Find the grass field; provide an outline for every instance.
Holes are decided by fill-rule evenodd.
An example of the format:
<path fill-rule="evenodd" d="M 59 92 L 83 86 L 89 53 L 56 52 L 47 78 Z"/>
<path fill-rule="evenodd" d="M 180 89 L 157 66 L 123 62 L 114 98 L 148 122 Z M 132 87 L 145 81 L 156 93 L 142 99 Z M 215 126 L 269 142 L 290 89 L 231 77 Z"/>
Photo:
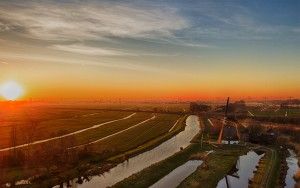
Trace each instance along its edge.
<path fill-rule="evenodd" d="M 116 122 L 107 124 L 95 129 L 88 130 L 79 134 L 74 136 L 75 139 L 77 144 L 85 144 L 96 140 L 115 133 L 128 128 L 137 124 L 153 116 L 153 114 L 151 113 L 138 113 L 131 117 L 131 118 Z"/>
<path fill-rule="evenodd" d="M 120 118 L 127 116 L 135 111 L 179 112 L 188 111 L 189 105 L 186 103 L 86 103 L 64 104 L 49 103 L 45 104 L 29 104 L 19 105 L 1 104 L 0 109 L 0 131 L 1 135 L 0 140 L 0 148 L 11 147 L 13 144 L 11 139 L 13 131 L 15 134 L 15 141 L 14 145 L 18 145 L 26 143 L 66 134 L 88 127 L 108 121 Z"/>
<path fill-rule="evenodd" d="M 13 127 L 15 127 L 15 145 L 18 145 L 26 143 L 49 138 L 62 135 L 86 128 L 91 126 L 116 119 L 122 118 L 133 113 L 129 112 L 105 111 L 83 109 L 79 110 L 59 109 L 53 108 L 36 107 L 38 108 L 25 108 L 12 111 L 4 113 L 2 111 L 1 116 L 6 117 L 2 119 L 0 126 L 1 137 L 0 140 L 0 148 L 12 147 L 12 135 Z M 25 110 L 27 114 L 25 116 L 24 112 Z"/>
<path fill-rule="evenodd" d="M 76 168 L 75 164 L 89 163 L 89 160 L 101 162 L 103 160 L 126 153 L 133 154 L 137 154 L 160 143 L 182 129 L 185 121 L 184 116 L 175 114 L 125 111 L 119 111 L 101 110 L 93 108 L 74 108 L 74 109 L 58 107 L 39 106 L 34 108 L 25 108 L 12 109 L 9 111 L 2 110 L 0 114 L 4 117 L 1 121 L 0 129 L 1 133 L 0 144 L 0 148 L 11 147 L 12 125 L 15 127 L 15 145 L 18 145 L 39 140 L 51 138 L 67 134 L 109 121 L 119 119 L 120 121 L 111 122 L 92 129 L 69 136 L 25 147 L 17 150 L 25 153 L 25 158 L 20 158 L 17 160 L 27 160 L 20 164 L 27 164 L 23 167 L 19 165 L 12 168 L 4 167 L 0 172 L 0 182 L 21 179 L 32 176 L 37 173 L 41 174 L 46 173 L 53 167 L 58 170 L 56 173 L 68 172 L 68 168 Z M 70 147 L 89 143 L 102 138 L 106 138 L 98 142 L 88 145 L 89 152 L 92 151 L 91 155 L 81 159 L 79 163 L 75 163 L 71 162 L 58 168 L 54 166 L 58 164 L 55 156 L 62 154 L 59 160 L 62 160 L 65 150 Z M 0 153 L 0 159 L 5 161 L 4 154 L 11 155 L 12 151 Z M 181 118 L 180 124 L 173 125 Z M 24 115 L 25 111 L 30 114 L 30 119 L 27 114 Z M 33 122 L 38 122 L 33 125 L 27 125 Z M 130 115 L 130 118 L 121 119 Z M 169 131 L 174 126 L 170 133 Z M 97 155 L 93 154 L 96 151 Z"/>
<path fill-rule="evenodd" d="M 121 153 L 137 147 L 140 145 L 145 143 L 155 138 L 163 135 L 167 133 L 175 123 L 181 116 L 180 115 L 164 114 L 159 114 L 156 118 L 141 125 L 125 132 L 120 134 L 120 135 L 109 138 L 101 142 L 94 144 L 94 148 L 99 149 L 105 148 L 109 148 L 115 151 L 121 152 Z"/>
<path fill-rule="evenodd" d="M 227 174 L 238 159 L 239 156 L 242 155 L 247 152 L 247 148 L 236 145 L 224 145 L 218 149 L 213 149 L 216 151 L 215 152 L 209 155 L 207 162 L 208 167 L 207 169 L 203 169 L 199 168 L 192 174 L 181 183 L 178 187 L 182 188 L 189 187 L 196 187 L 215 188 L 220 180 Z"/>
<path fill-rule="evenodd" d="M 288 117 L 300 117 L 300 109 L 280 109 L 276 110 L 272 109 L 267 109 L 262 111 L 258 109 L 253 109 L 249 111 L 255 116 L 266 116 L 281 117 L 285 117 L 286 113 Z"/>
<path fill-rule="evenodd" d="M 81 110 L 74 110 L 58 109 L 55 115 L 48 116 L 44 119 L 40 118 L 40 122 L 33 127 L 26 125 L 27 121 L 21 118 L 22 114 L 18 117 L 17 115 L 19 125 L 16 126 L 15 145 L 33 142 L 33 141 L 51 138 L 56 136 L 60 136 L 105 122 L 126 117 L 133 113 L 132 112 L 116 111 L 104 111 L 83 109 Z M 124 138 L 126 144 L 134 147 L 139 144 L 150 140 L 167 132 L 174 124 L 181 115 L 165 114 L 156 114 L 154 119 L 141 125 L 116 136 L 100 142 L 101 148 L 109 148 L 112 150 L 117 150 L 122 147 Z M 88 143 L 131 127 L 148 119 L 155 115 L 151 113 L 138 112 L 130 118 L 107 124 L 94 129 L 91 129 L 72 136 L 72 143 L 70 142 L 68 146 L 69 147 Z M 0 139 L 1 148 L 11 147 L 12 143 L 12 127 L 0 127 L 2 135 Z M 62 114 L 66 114 L 66 118 L 63 118 Z M 125 147 L 126 150 L 131 148 Z M 121 138 L 117 140 L 115 137 Z M 68 137 L 65 138 L 67 141 Z"/>
<path fill-rule="evenodd" d="M 77 108 L 80 109 L 100 109 L 119 110 L 123 110 L 144 111 L 157 111 L 174 112 L 178 112 L 189 111 L 189 107 L 190 107 L 188 102 L 135 102 L 125 102 L 119 101 L 121 102 L 92 102 L 94 103 L 86 102 L 76 103 L 72 102 L 68 104 L 69 103 L 57 104 L 55 103 L 51 104 L 51 103 L 46 105 L 49 107 L 60 108 L 69 109 L 67 108 L 73 109 Z"/>

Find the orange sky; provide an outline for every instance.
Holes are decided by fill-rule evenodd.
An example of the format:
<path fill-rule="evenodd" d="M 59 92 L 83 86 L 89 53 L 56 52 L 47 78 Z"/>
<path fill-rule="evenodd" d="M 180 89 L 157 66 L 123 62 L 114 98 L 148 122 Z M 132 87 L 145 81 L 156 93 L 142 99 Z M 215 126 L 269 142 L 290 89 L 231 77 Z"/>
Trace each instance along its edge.
<path fill-rule="evenodd" d="M 239 99 L 260 99 L 264 97 L 273 98 L 300 98 L 300 63 L 299 12 L 296 7 L 287 5 L 285 10 L 275 3 L 273 8 L 278 11 L 269 11 L 269 6 L 262 4 L 258 9 L 257 4 L 239 2 L 237 6 L 230 2 L 218 3 L 201 1 L 190 4 L 183 2 L 171 3 L 167 1 L 160 6 L 155 6 L 155 3 L 131 2 L 126 3 L 105 1 L 81 3 L 77 2 L 66 4 L 59 1 L 45 2 L 12 3 L 8 1 L 0 1 L 0 85 L 10 80 L 18 82 L 24 89 L 23 99 L 115 99 L 119 98 L 135 100 L 152 99 L 211 99 L 231 97 Z M 229 10 L 223 8 L 225 5 Z"/>

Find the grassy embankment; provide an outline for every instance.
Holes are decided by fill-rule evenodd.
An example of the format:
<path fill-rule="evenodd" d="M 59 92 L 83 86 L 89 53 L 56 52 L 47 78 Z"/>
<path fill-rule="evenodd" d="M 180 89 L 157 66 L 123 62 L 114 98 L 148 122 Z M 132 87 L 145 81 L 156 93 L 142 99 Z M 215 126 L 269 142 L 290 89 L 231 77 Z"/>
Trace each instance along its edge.
<path fill-rule="evenodd" d="M 201 125 L 203 132 L 196 135 L 192 142 L 193 142 L 190 146 L 168 158 L 153 165 L 137 173 L 114 185 L 113 187 L 147 187 L 153 184 L 168 174 L 173 170 L 186 162 L 193 156 L 196 154 L 202 153 L 209 150 L 215 150 L 215 152 L 209 155 L 207 161 L 208 169 L 199 168 L 179 186 L 186 187 L 198 187 L 202 185 L 205 187 L 215 187 L 220 179 L 222 179 L 226 173 L 230 171 L 230 170 L 237 160 L 239 156 L 246 152 L 247 148 L 235 145 L 236 146 L 220 146 L 217 148 L 213 147 L 206 142 L 208 138 L 207 135 L 208 127 L 209 125 L 205 119 L 201 119 Z M 204 142 L 202 148 L 200 143 L 202 136 L 204 134 L 203 138 Z"/>
<path fill-rule="evenodd" d="M 94 144 L 93 148 L 97 149 L 102 148 L 113 148 L 113 152 L 109 153 L 106 157 L 110 157 L 109 159 L 110 163 L 117 164 L 120 160 L 124 160 L 124 156 L 128 156 L 137 154 L 152 148 L 171 137 L 176 133 L 183 129 L 185 120 L 185 117 L 181 117 L 180 121 L 178 123 L 173 131 L 168 132 L 180 116 L 176 115 L 165 114 L 157 117 L 157 118 L 130 130 L 108 139 L 100 143 Z M 82 175 L 82 166 L 89 164 L 89 168 L 93 168 L 93 164 L 98 166 L 101 161 L 103 162 L 103 155 L 100 159 L 98 155 L 92 155 L 85 159 L 81 160 L 79 164 L 75 167 L 69 168 L 61 172 L 56 172 L 53 176 L 57 178 L 48 177 L 42 181 L 35 182 L 33 186 L 45 186 L 54 185 L 63 181 L 77 177 L 78 175 Z M 56 177 L 62 177 L 59 179 Z"/>
<path fill-rule="evenodd" d="M 207 145 L 203 145 L 205 146 L 201 149 L 199 144 L 193 144 L 191 145 L 185 149 L 164 160 L 152 165 L 149 167 L 135 174 L 116 184 L 112 187 L 133 188 L 148 187 L 150 186 L 159 180 L 163 177 L 168 174 L 174 169 L 188 161 L 192 154 L 199 152 L 203 152 L 212 149 Z"/>
<path fill-rule="evenodd" d="M 208 167 L 205 169 L 199 168 L 192 174 L 182 182 L 181 183 L 178 187 L 183 187 L 181 188 L 190 187 L 196 187 L 215 188 L 220 180 L 229 172 L 236 163 L 240 155 L 246 154 L 245 153 L 249 150 L 245 147 L 236 145 L 222 145 L 224 146 L 219 146 L 219 148 L 215 148 L 214 151 L 216 151 L 208 156 L 207 163 Z"/>
<path fill-rule="evenodd" d="M 203 169 L 200 167 L 191 175 L 182 182 L 179 187 L 203 187 L 212 188 L 216 187 L 218 181 L 224 177 L 226 173 L 228 173 L 236 162 L 239 156 L 245 153 L 248 149 L 238 146 L 228 147 L 224 147 L 216 149 L 211 146 L 207 144 L 203 144 L 202 149 L 199 143 L 197 144 L 191 144 L 189 147 L 162 161 L 152 165 L 149 167 L 137 173 L 114 185 L 113 187 L 120 187 L 124 188 L 128 187 L 146 187 L 150 186 L 168 174 L 173 170 L 188 161 L 190 157 L 196 154 L 213 149 L 216 151 L 209 155 L 207 161 L 208 169 Z"/>
<path fill-rule="evenodd" d="M 270 188 L 275 187 L 278 177 L 279 179 L 280 169 L 279 171 L 280 163 L 280 157 L 277 148 L 264 148 L 265 153 L 264 157 L 260 159 L 258 168 L 254 175 L 254 176 L 251 181 L 252 182 L 250 186 L 252 188 L 256 188 L 263 187 Z"/>

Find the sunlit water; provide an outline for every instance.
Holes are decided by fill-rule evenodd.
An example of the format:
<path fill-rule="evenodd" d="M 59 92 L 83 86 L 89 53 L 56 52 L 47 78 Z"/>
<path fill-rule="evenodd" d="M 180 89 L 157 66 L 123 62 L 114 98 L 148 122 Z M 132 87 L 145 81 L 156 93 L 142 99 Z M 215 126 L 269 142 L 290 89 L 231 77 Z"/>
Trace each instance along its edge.
<path fill-rule="evenodd" d="M 122 163 L 111 169 L 110 171 L 98 176 L 91 177 L 91 180 L 88 182 L 81 183 L 83 184 L 73 185 L 74 186 L 82 188 L 106 187 L 111 186 L 135 173 L 136 173 L 147 167 L 151 165 L 167 158 L 171 156 L 180 150 L 180 148 L 184 148 L 188 146 L 193 137 L 198 133 L 200 129 L 199 125 L 199 121 L 197 116 L 192 115 L 187 118 L 185 130 L 179 133 L 175 136 L 159 145 L 153 149 L 148 151 L 129 159 L 129 160 Z"/>
<path fill-rule="evenodd" d="M 261 158 L 265 155 L 264 154 L 260 155 L 258 155 L 253 151 L 249 151 L 247 154 L 239 157 L 239 161 L 237 164 L 238 169 L 237 174 L 240 177 L 238 178 L 227 175 L 228 183 L 229 181 L 229 186 L 232 188 L 237 188 L 248 187 L 248 180 L 252 178 L 254 174 L 253 172 L 256 168 L 256 166 Z M 221 180 L 220 180 L 217 186 L 217 188 L 227 188 L 226 181 L 225 177 Z"/>
<path fill-rule="evenodd" d="M 298 164 L 298 160 L 296 155 L 294 151 L 289 149 L 288 150 L 290 154 L 290 156 L 286 158 L 287 163 L 288 167 L 287 175 L 286 176 L 285 181 L 286 185 L 285 188 L 294 188 L 294 187 L 296 183 L 296 182 L 293 178 L 293 177 L 297 171 L 298 170 L 299 170 Z"/>
<path fill-rule="evenodd" d="M 191 160 L 189 161 L 175 169 L 167 175 L 157 182 L 151 186 L 149 187 L 152 188 L 173 188 L 177 187 L 180 183 L 197 169 L 203 162 L 202 160 Z"/>

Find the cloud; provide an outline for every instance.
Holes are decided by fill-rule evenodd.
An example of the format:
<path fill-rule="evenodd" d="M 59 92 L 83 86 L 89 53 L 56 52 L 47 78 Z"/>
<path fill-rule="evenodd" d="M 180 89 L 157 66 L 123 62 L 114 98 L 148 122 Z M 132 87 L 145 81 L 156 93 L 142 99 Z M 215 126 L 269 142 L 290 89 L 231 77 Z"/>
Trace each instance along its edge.
<path fill-rule="evenodd" d="M 188 21 L 178 13 L 177 9 L 169 7 L 149 6 L 139 6 L 130 4 L 99 2 L 72 3 L 72 5 L 65 3 L 58 3 L 46 1 L 36 2 L 30 2 L 26 1 L 26 5 L 23 1 L 19 3 L 0 2 L 0 26 L 1 30 L 6 29 L 14 30 L 20 32 L 28 37 L 44 40 L 64 40 L 68 41 L 95 40 L 100 40 L 112 37 L 147 38 L 167 37 L 172 36 L 174 31 L 188 27 Z"/>
<path fill-rule="evenodd" d="M 0 22 L 0 32 L 3 31 L 8 31 L 10 28 L 9 29 L 8 25 L 5 24 Z"/>
<path fill-rule="evenodd" d="M 162 72 L 166 73 L 169 71 L 160 67 L 153 66 L 150 64 L 145 63 L 141 62 L 139 63 L 131 62 L 124 60 L 118 61 L 114 61 L 110 59 L 101 58 L 101 59 L 78 58 L 71 56 L 66 57 L 62 58 L 61 56 L 50 56 L 43 54 L 18 53 L 17 55 L 13 53 L 4 53 L 0 51 L 0 56 L 4 56 L 8 59 L 13 59 L 13 62 L 21 63 L 22 64 L 29 61 L 32 62 L 36 63 L 43 62 L 59 64 L 65 64 L 81 66 L 87 66 L 100 67 L 114 69 L 118 69 L 136 71 L 147 72 L 151 72 L 155 73 Z M 6 62 L 4 61 L 0 61 L 0 64 L 6 64 Z M 153 55 L 155 54 L 150 54 Z"/>
<path fill-rule="evenodd" d="M 8 65 L 8 63 L 4 61 L 0 61 L 1 64 Z"/>
<path fill-rule="evenodd" d="M 130 56 L 134 54 L 127 53 L 120 50 L 110 49 L 106 49 L 104 48 L 87 46 L 82 44 L 73 44 L 69 45 L 54 45 L 49 48 L 68 52 L 81 54 L 85 55 L 100 56 Z"/>
<path fill-rule="evenodd" d="M 79 65 L 86 66 L 92 66 L 99 67 L 97 66 L 103 67 L 117 69 L 129 70 L 134 71 L 150 72 L 155 73 L 162 72 L 167 73 L 168 71 L 168 70 L 163 69 L 145 65 L 139 64 L 128 63 L 124 62 L 120 63 L 110 62 L 89 61 L 79 62 L 81 61 L 59 61 L 60 63 L 69 64 Z"/>
<path fill-rule="evenodd" d="M 293 32 L 298 33 L 300 33 L 300 27 L 295 27 L 293 30 Z"/>
<path fill-rule="evenodd" d="M 275 24 L 274 21 L 270 22 L 270 18 L 261 12 L 258 12 L 254 9 L 250 7 L 244 6 L 243 3 L 236 3 L 230 2 L 220 3 L 212 1 L 203 1 L 198 4 L 191 7 L 189 7 L 188 11 L 193 12 L 192 21 L 192 26 L 183 33 L 183 38 L 190 39 L 194 39 L 194 40 L 198 38 L 206 41 L 209 40 L 233 40 L 272 40 L 280 38 L 285 39 L 286 35 L 291 33 L 294 29 L 296 25 L 288 25 L 284 22 L 280 23 L 279 22 Z M 293 36 L 296 38 L 298 36 Z"/>
<path fill-rule="evenodd" d="M 147 56 L 160 57 L 164 57 L 168 56 L 169 57 L 179 55 L 176 53 L 167 53 L 147 52 L 143 52 L 137 51 L 133 52 L 125 51 L 121 49 L 111 49 L 95 46 L 88 46 L 84 44 L 78 43 L 74 43 L 76 44 L 64 45 L 55 45 L 49 46 L 49 48 L 62 51 L 91 56 L 136 56 L 134 57 L 141 56 Z"/>

